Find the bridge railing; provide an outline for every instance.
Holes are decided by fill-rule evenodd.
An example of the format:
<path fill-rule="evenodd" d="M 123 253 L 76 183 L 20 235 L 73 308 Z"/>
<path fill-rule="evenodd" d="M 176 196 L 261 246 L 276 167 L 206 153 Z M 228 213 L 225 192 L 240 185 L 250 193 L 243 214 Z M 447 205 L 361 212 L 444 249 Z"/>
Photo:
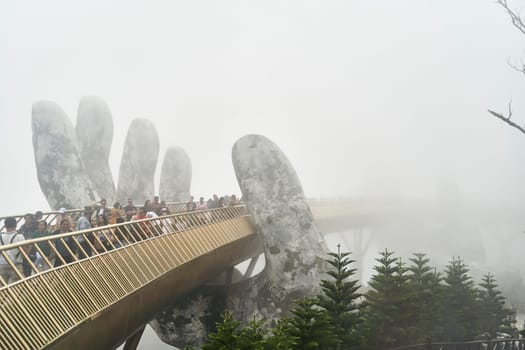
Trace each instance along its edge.
<path fill-rule="evenodd" d="M 389 350 L 505 350 L 525 350 L 525 338 L 516 338 L 514 339 L 497 339 L 481 340 L 466 342 L 444 342 L 420 344 L 392 348 Z"/>
<path fill-rule="evenodd" d="M 174 269 L 224 246 L 251 235 L 256 232 L 243 205 L 231 207 L 171 215 L 40 238 L 0 247 L 0 258 L 5 259 L 2 272 L 6 269 L 20 280 L 13 281 L 0 280 L 0 349 L 42 349 L 57 341 L 64 335 L 100 316 L 102 311 L 115 305 Z M 36 250 L 42 257 L 46 270 L 40 269 L 30 257 L 31 250 Z M 24 261 L 31 265 L 33 275 L 24 278 L 19 265 Z M 59 263 L 56 268 L 53 259 Z"/>
<path fill-rule="evenodd" d="M 168 233 L 178 232 L 208 224 L 247 215 L 246 209 L 244 205 L 215 209 L 180 213 L 110 225 L 79 231 L 57 234 L 0 246 L 0 288 L 23 279 L 60 266 L 98 255 Z M 24 264 L 29 274 L 24 275 Z"/>
<path fill-rule="evenodd" d="M 46 221 L 49 227 L 55 227 L 58 219 L 61 214 L 59 211 L 50 211 L 48 212 L 43 212 L 41 220 Z M 13 215 L 0 217 L 0 232 L 5 232 L 4 220 L 7 218 L 12 217 L 16 219 L 17 224 L 17 228 L 19 228 L 23 225 L 24 221 L 25 214 L 17 214 Z M 165 204 L 171 213 L 178 213 L 186 211 L 186 202 L 169 202 Z M 77 222 L 83 212 L 83 209 L 69 209 L 71 210 L 66 210 L 65 214 L 71 217 L 75 223 Z M 144 206 L 141 205 L 137 205 L 136 208 L 140 208 Z M 94 205 L 93 210 L 96 211 L 96 207 Z"/>

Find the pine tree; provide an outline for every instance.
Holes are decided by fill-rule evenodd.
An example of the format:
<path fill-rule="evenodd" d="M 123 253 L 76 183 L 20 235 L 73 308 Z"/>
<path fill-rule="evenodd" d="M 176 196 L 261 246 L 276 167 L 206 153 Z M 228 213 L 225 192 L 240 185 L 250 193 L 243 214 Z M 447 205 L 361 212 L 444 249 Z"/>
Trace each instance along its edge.
<path fill-rule="evenodd" d="M 411 323 L 408 332 L 408 343 L 412 344 L 428 342 L 434 339 L 442 333 L 441 324 L 440 306 L 442 295 L 442 287 L 440 283 L 441 278 L 437 272 L 428 264 L 429 260 L 423 253 L 413 253 L 414 257 L 409 259 L 412 262 L 409 268 L 408 283 L 408 287 L 411 304 Z"/>
<path fill-rule="evenodd" d="M 396 262 L 394 276 L 395 289 L 392 298 L 392 303 L 397 307 L 397 312 L 393 317 L 394 320 L 392 330 L 395 345 L 408 345 L 410 342 L 410 335 L 414 328 L 414 312 L 413 310 L 414 300 L 412 300 L 408 286 L 408 282 L 409 278 L 408 273 L 408 269 L 402 259 L 398 258 Z"/>
<path fill-rule="evenodd" d="M 514 335 L 518 332 L 514 325 L 516 321 L 515 318 L 515 312 L 505 306 L 505 299 L 497 288 L 498 286 L 492 274 L 488 273 L 483 277 L 482 282 L 478 285 L 483 289 L 479 292 L 481 315 L 481 331 L 486 334 L 491 338 L 496 338 L 499 333 L 503 333 L 511 335 Z"/>
<path fill-rule="evenodd" d="M 266 349 L 271 350 L 292 350 L 296 348 L 297 342 L 297 337 L 291 335 L 291 323 L 289 317 L 283 317 L 277 321 L 277 325 L 270 330 L 271 335 L 267 337 L 266 344 Z"/>
<path fill-rule="evenodd" d="M 359 334 L 356 327 L 360 322 L 360 318 L 356 301 L 361 295 L 357 291 L 359 288 L 358 281 L 349 279 L 355 274 L 356 269 L 348 269 L 349 265 L 355 261 L 349 259 L 350 253 L 341 253 L 339 244 L 338 247 L 338 253 L 328 253 L 332 259 L 327 260 L 328 264 L 333 268 L 326 273 L 332 278 L 329 280 L 322 280 L 320 284 L 323 292 L 324 293 L 318 296 L 319 304 L 327 313 L 334 328 L 335 334 L 341 342 L 340 349 L 358 349 L 361 343 Z"/>
<path fill-rule="evenodd" d="M 362 306 L 364 320 L 363 325 L 363 331 L 366 337 L 365 348 L 379 350 L 381 350 L 406 343 L 407 339 L 406 329 L 410 314 L 407 310 L 409 298 L 407 291 L 407 281 L 406 268 L 400 259 L 393 257 L 393 252 L 386 250 L 380 254 L 380 258 L 375 260 L 380 264 L 374 267 L 375 273 L 372 277 L 369 283 L 371 289 L 365 294 L 365 301 Z"/>
<path fill-rule="evenodd" d="M 326 311 L 315 307 L 318 301 L 315 299 L 305 298 L 296 301 L 296 305 L 292 311 L 292 315 L 289 322 L 290 326 L 289 331 L 291 336 L 297 339 L 295 349 L 299 350 L 320 349 L 318 350 L 332 349 L 340 343 L 336 336 L 332 325 Z"/>
<path fill-rule="evenodd" d="M 237 341 L 238 343 L 238 332 L 239 322 L 233 319 L 232 315 L 228 310 L 221 315 L 223 322 L 215 324 L 217 328 L 216 332 L 213 332 L 208 335 L 208 339 L 202 347 L 203 350 L 237 350 L 238 348 Z"/>
<path fill-rule="evenodd" d="M 249 322 L 246 327 L 242 328 L 239 332 L 237 343 L 237 348 L 240 350 L 265 350 L 266 338 L 268 331 L 263 328 L 263 320 L 258 320 L 254 319 Z"/>
<path fill-rule="evenodd" d="M 445 271 L 442 309 L 443 321 L 442 325 L 443 329 L 442 340 L 449 341 L 467 341 L 475 339 L 476 336 L 480 334 L 480 315 L 479 304 L 477 300 L 477 292 L 474 287 L 474 283 L 468 273 L 469 271 L 467 267 L 459 257 L 453 259 L 449 264 Z"/>

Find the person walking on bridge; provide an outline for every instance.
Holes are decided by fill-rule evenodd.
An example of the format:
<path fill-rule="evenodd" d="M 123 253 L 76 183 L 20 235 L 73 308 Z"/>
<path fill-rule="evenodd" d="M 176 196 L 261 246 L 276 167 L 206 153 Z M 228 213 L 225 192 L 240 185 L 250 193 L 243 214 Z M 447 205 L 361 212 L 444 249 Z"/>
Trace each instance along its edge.
<path fill-rule="evenodd" d="M 36 231 L 36 221 L 34 221 L 34 215 L 30 213 L 26 213 L 24 217 L 24 224 L 19 228 L 18 232 L 22 234 L 26 240 L 30 239 L 34 231 Z M 22 262 L 23 272 L 24 276 L 27 277 L 31 275 L 32 271 L 31 266 L 28 261 L 24 259 L 23 264 Z M 30 258 L 34 263 L 36 256 L 30 252 Z"/>
<path fill-rule="evenodd" d="M 165 201 L 162 201 L 160 202 L 161 206 L 159 212 L 157 214 L 160 216 L 170 215 L 170 211 Z"/>
<path fill-rule="evenodd" d="M 124 209 L 126 214 L 126 220 L 129 221 L 130 221 L 133 216 L 137 214 L 137 209 L 133 204 L 133 200 L 130 198 L 128 198 L 127 205 Z"/>
<path fill-rule="evenodd" d="M 55 247 L 59 256 L 56 256 L 54 267 L 58 267 L 64 264 L 72 263 L 74 259 L 68 249 L 68 248 L 74 251 L 74 247 L 71 243 L 71 237 L 65 237 L 67 238 L 58 239 L 54 240 Z M 60 224 L 60 229 L 55 230 L 52 235 L 57 235 L 66 233 L 71 232 L 70 225 L 67 220 L 63 220 Z"/>
<path fill-rule="evenodd" d="M 22 256 L 19 249 L 11 249 L 6 252 L 8 258 L 15 266 L 18 271 L 18 274 L 5 259 L 2 253 L 0 255 L 0 277 L 8 284 L 21 279 L 19 274 L 23 274 L 22 263 Z M 0 234 L 0 243 L 2 246 L 14 243 L 24 242 L 25 240 L 24 236 L 16 231 L 17 223 L 15 218 L 10 217 L 5 219 L 4 224 L 6 231 Z"/>
<path fill-rule="evenodd" d="M 43 212 L 41 211 L 36 211 L 34 215 L 34 222 L 38 223 L 39 221 L 43 219 Z"/>
<path fill-rule="evenodd" d="M 48 231 L 47 222 L 44 220 L 40 220 L 37 224 L 37 229 L 32 235 L 32 239 L 47 237 L 52 234 Z M 35 243 L 42 252 L 46 259 L 51 263 L 52 259 L 55 257 L 51 249 L 49 241 L 42 241 L 44 242 Z M 48 265 L 39 251 L 35 248 L 33 248 L 35 252 L 35 264 L 40 271 L 45 271 L 51 267 L 51 265 Z"/>
<path fill-rule="evenodd" d="M 198 212 L 197 217 L 201 223 L 202 224 L 204 224 L 211 221 L 211 217 L 209 212 Z M 208 203 L 204 202 L 204 197 L 200 197 L 198 202 L 197 205 L 197 211 L 204 211 L 208 209 L 207 204 Z"/>
<path fill-rule="evenodd" d="M 86 206 L 84 209 L 83 215 L 79 218 L 76 229 L 77 231 L 86 230 L 92 228 L 91 223 L 91 218 L 93 210 L 91 206 Z M 75 237 L 84 251 L 86 252 L 87 256 L 91 256 L 92 253 L 90 244 L 86 240 L 81 234 Z M 89 233 L 91 234 L 86 234 L 90 240 L 93 245 L 94 240 L 93 237 L 93 233 Z M 85 257 L 81 249 L 79 249 L 79 258 L 83 258 Z"/>
<path fill-rule="evenodd" d="M 100 200 L 100 205 L 96 207 L 96 217 L 103 216 L 107 219 L 109 219 L 111 212 L 112 211 L 108 208 L 107 207 L 107 202 L 104 198 Z"/>
<path fill-rule="evenodd" d="M 30 213 L 28 213 L 24 215 L 24 224 L 19 228 L 18 232 L 24 235 L 24 238 L 29 239 L 34 231 L 36 230 L 36 223 L 34 220 L 34 215 Z"/>
<path fill-rule="evenodd" d="M 113 225 L 116 224 L 118 218 L 124 218 L 126 215 L 125 211 L 122 207 L 119 201 L 115 202 L 113 208 L 111 209 L 111 213 L 109 218 L 108 220 L 109 224 Z"/>
<path fill-rule="evenodd" d="M 197 207 L 195 202 L 194 201 L 194 197 L 192 196 L 190 196 L 189 200 L 186 204 L 186 211 L 188 212 L 195 211 Z"/>
<path fill-rule="evenodd" d="M 61 224 L 61 222 L 65 220 L 68 221 L 69 225 L 69 227 L 74 227 L 74 222 L 70 215 L 68 214 L 67 213 L 65 208 L 60 208 L 59 211 L 59 215 L 57 218 L 56 227 L 59 228 L 60 228 Z"/>
<path fill-rule="evenodd" d="M 149 222 L 141 222 L 134 226 L 134 228 L 139 235 L 137 238 L 134 233 L 135 240 L 139 240 L 146 239 L 151 235 L 150 224 Z M 144 207 L 140 208 L 139 207 L 137 214 L 132 217 L 132 221 L 134 221 L 143 220 L 148 218 L 145 211 Z"/>
<path fill-rule="evenodd" d="M 155 212 L 157 215 L 161 215 L 160 214 L 161 205 L 159 196 L 154 196 L 153 203 L 151 203 L 151 207 L 150 210 Z"/>

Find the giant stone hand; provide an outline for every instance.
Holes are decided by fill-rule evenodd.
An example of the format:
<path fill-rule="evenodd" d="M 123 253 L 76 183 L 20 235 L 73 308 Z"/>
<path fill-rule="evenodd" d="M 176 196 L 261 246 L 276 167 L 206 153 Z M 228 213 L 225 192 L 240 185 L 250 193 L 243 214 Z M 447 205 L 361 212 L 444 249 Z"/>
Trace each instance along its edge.
<path fill-rule="evenodd" d="M 169 307 L 150 323 L 163 341 L 181 348 L 187 345 L 200 346 L 224 310 L 229 309 L 240 320 L 248 321 L 255 316 L 270 321 L 277 319 L 293 305 L 293 300 L 319 291 L 318 282 L 326 267 L 322 257 L 328 250 L 317 228 L 305 199 L 301 184 L 291 164 L 279 148 L 265 137 L 258 135 L 247 135 L 238 140 L 233 148 L 232 159 L 238 181 L 246 203 L 262 239 L 265 262 L 265 270 L 256 276 L 226 285 L 205 285 L 183 298 L 174 301 L 174 307 Z M 111 114 L 105 103 L 98 98 L 90 97 L 81 100 L 76 131 L 61 108 L 52 102 L 38 102 L 33 105 L 33 142 L 38 176 L 41 187 L 52 208 L 67 207 L 76 208 L 94 201 L 103 196 L 112 201 L 115 195 L 120 201 L 129 196 L 140 202 L 154 195 L 153 181 L 154 171 L 158 155 L 158 138 L 154 127 L 146 119 L 133 120 L 128 133 L 120 170 L 118 190 L 115 191 L 108 161 L 112 134 Z M 161 173 L 160 193 L 165 200 L 187 200 L 191 175 L 191 162 L 182 148 L 170 148 L 166 153 Z"/>
<path fill-rule="evenodd" d="M 154 177 L 159 151 L 159 139 L 154 125 L 146 119 L 134 119 L 128 130 L 120 168 L 118 191 L 116 191 L 109 164 L 109 157 L 113 135 L 113 123 L 111 113 L 106 103 L 101 98 L 90 96 L 81 99 L 78 110 L 77 123 L 75 129 L 63 110 L 56 104 L 50 101 L 40 101 L 33 104 L 32 115 L 33 145 L 38 179 L 42 190 L 51 208 L 56 210 L 61 207 L 72 208 L 79 208 L 104 198 L 110 203 L 117 200 L 122 202 L 129 197 L 140 203 L 155 196 Z M 177 166 L 163 167 L 163 177 L 177 179 L 170 181 L 161 181 L 160 192 L 166 195 L 163 199 L 167 201 L 186 200 L 190 190 L 191 174 L 191 163 L 184 150 L 177 147 Z M 164 163 L 174 163 L 172 152 L 167 152 Z"/>

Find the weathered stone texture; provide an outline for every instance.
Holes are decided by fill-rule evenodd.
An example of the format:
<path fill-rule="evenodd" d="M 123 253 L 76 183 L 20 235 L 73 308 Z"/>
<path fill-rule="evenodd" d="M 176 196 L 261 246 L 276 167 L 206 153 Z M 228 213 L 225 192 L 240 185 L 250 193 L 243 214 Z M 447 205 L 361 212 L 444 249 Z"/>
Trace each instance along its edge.
<path fill-rule="evenodd" d="M 301 184 L 293 167 L 286 157 L 278 147 L 264 136 L 256 135 L 247 135 L 237 141 L 233 149 L 232 156 L 233 162 L 240 188 L 249 211 L 253 215 L 256 225 L 263 236 L 265 246 L 266 270 L 267 277 L 271 283 L 289 292 L 295 290 L 299 292 L 307 284 L 307 279 L 314 279 L 316 284 L 320 275 L 319 253 L 327 250 L 322 236 L 317 229 L 313 217 L 305 199 Z"/>
<path fill-rule="evenodd" d="M 92 190 L 92 185 L 84 176 L 85 170 L 82 163 L 74 129 L 70 121 L 62 109 L 54 103 L 49 101 L 40 101 L 33 104 L 32 111 L 32 117 L 33 145 L 38 179 L 42 190 L 51 208 L 56 210 L 61 207 L 72 208 L 78 208 L 96 201 L 97 194 Z"/>
<path fill-rule="evenodd" d="M 190 194 L 190 189 L 192 173 L 191 161 L 185 150 L 179 147 L 169 147 L 166 151 L 161 170 L 159 191 L 160 199 L 168 201 L 188 201 Z"/>
<path fill-rule="evenodd" d="M 270 322 L 280 317 L 293 306 L 293 301 L 307 295 L 316 295 L 319 291 L 319 282 L 327 268 L 323 258 L 328 251 L 322 236 L 317 229 L 310 210 L 305 200 L 303 191 L 295 170 L 280 149 L 268 139 L 259 135 L 248 135 L 235 142 L 232 153 L 233 163 L 239 184 L 247 206 L 263 239 L 266 264 L 264 271 L 257 276 L 229 286 L 207 286 L 195 291 L 174 308 L 161 313 L 151 325 L 162 340 L 177 347 L 182 348 L 186 345 L 200 346 L 205 336 L 213 327 L 212 321 L 225 309 L 231 310 L 236 318 L 247 322 L 255 317 L 264 319 Z M 198 318 L 204 315 L 212 315 L 208 317 Z"/>
<path fill-rule="evenodd" d="M 109 164 L 109 159 L 113 136 L 113 122 L 110 110 L 104 100 L 94 96 L 89 96 L 81 99 L 78 109 L 77 118 L 76 131 L 80 152 L 83 162 L 85 171 L 85 175 L 92 183 L 96 192 L 103 198 L 107 199 L 108 203 L 112 204 L 116 197 L 115 186 Z"/>
<path fill-rule="evenodd" d="M 158 159 L 159 147 L 159 141 L 157 132 L 153 124 L 148 119 L 134 119 L 129 127 L 120 166 L 117 195 L 117 199 L 124 202 L 128 197 L 133 199 L 138 203 L 143 202 L 154 197 L 154 176 Z"/>
<path fill-rule="evenodd" d="M 176 307 L 168 309 L 157 316 L 150 324 L 162 341 L 183 350 L 185 344 L 192 344 L 199 347 L 203 340 L 203 335 L 207 335 L 212 329 L 216 322 L 221 322 L 220 314 L 226 307 L 225 302 L 226 300 L 224 288 L 216 287 L 204 287 L 178 300 Z"/>

